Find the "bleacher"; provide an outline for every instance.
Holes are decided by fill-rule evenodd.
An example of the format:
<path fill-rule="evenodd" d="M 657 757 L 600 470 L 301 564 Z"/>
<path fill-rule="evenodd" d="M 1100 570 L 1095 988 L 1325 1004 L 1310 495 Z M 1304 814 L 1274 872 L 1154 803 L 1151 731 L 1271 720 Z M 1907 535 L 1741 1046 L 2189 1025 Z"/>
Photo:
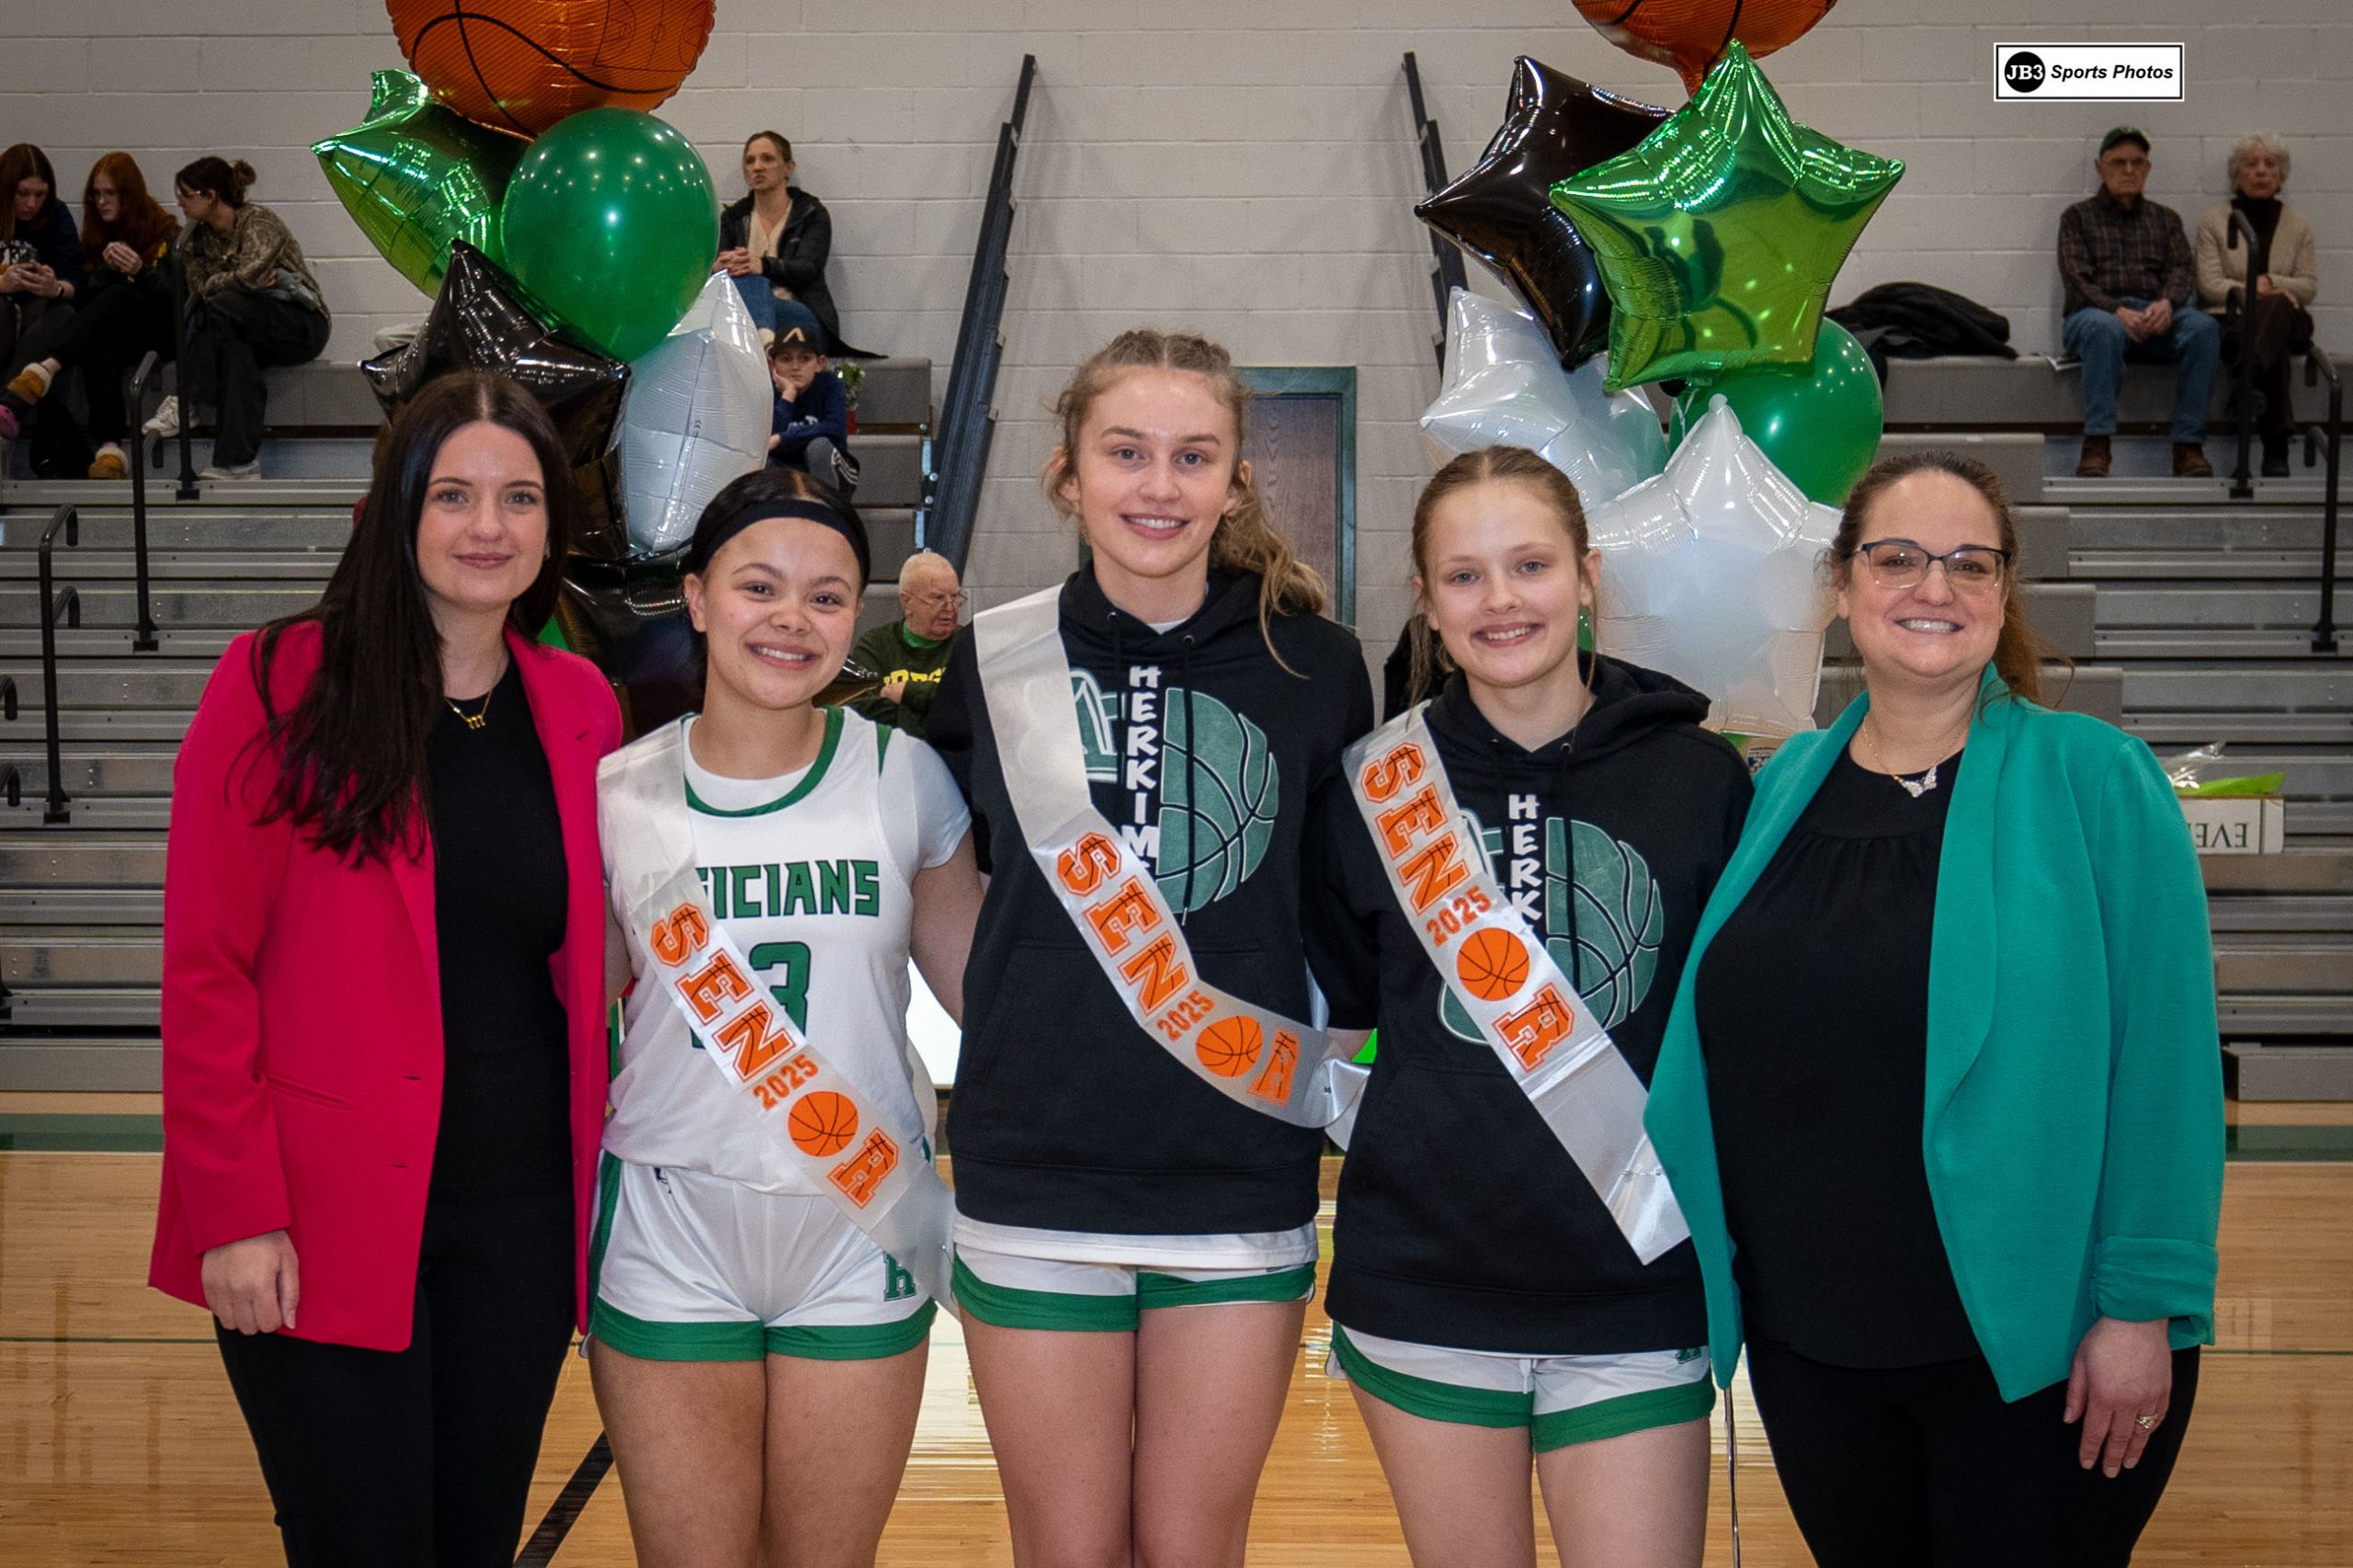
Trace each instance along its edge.
<path fill-rule="evenodd" d="M 2257 483 L 2253 500 L 2231 501 L 2227 483 L 2162 479 L 2163 432 L 2120 437 L 2116 478 L 2075 481 L 2064 377 L 2042 360 L 1897 362 L 1890 382 L 1887 451 L 1923 445 L 1962 447 L 1992 465 L 2021 508 L 2021 573 L 2035 622 L 2075 664 L 2061 700 L 2138 733 L 2162 754 L 2226 740 L 2235 771 L 2286 773 L 2288 853 L 2206 859 L 2231 1082 L 2245 1098 L 2353 1097 L 2353 675 L 2345 656 L 2312 653 L 2322 505 L 2316 469 Z M 342 546 L 368 452 L 350 415 L 373 406 L 331 383 L 347 367 L 305 367 L 284 408 L 317 411 L 317 423 L 272 440 L 261 483 L 208 486 L 195 502 L 176 503 L 160 474 L 151 484 L 150 547 L 158 652 L 131 651 L 136 617 L 128 485 L 11 483 L 0 489 L 0 676 L 15 683 L 16 711 L 0 722 L 0 766 L 18 770 L 23 802 L 0 813 L 0 972 L 10 1013 L 0 1023 L 0 1089 L 153 1087 L 163 861 L 172 756 L 212 662 L 234 633 L 312 602 Z M 913 543 L 932 378 L 926 360 L 870 364 L 860 403 L 861 507 L 875 528 L 878 573 L 867 619 L 895 615 L 893 577 Z M 58 631 L 63 774 L 73 820 L 46 826 L 36 543 L 59 504 L 79 508 L 80 545 L 56 550 L 57 580 L 79 594 L 81 626 Z M 1834 628 L 1820 713 L 1830 717 L 1856 688 L 1849 646 Z M 2127 421 L 2163 420 L 2162 379 L 2135 371 L 2127 387 Z"/>
<path fill-rule="evenodd" d="M 169 824 L 172 760 L 214 661 L 235 634 L 313 603 L 347 542 L 353 502 L 364 492 L 375 403 L 347 362 L 272 372 L 272 429 L 260 482 L 204 484 L 194 501 L 175 500 L 176 446 L 147 474 L 151 601 L 160 647 L 135 653 L 136 574 L 130 483 L 0 483 L 0 776 L 16 769 L 20 803 L 0 807 L 0 1090 L 155 1089 L 165 827 Z M 877 582 L 870 586 L 861 625 L 895 618 L 897 570 L 914 547 L 926 443 L 932 432 L 932 368 L 927 358 L 868 360 L 853 447 L 863 466 L 858 502 L 873 537 Z M 37 546 L 60 505 L 77 509 L 79 544 L 53 547 L 55 582 L 77 597 L 80 624 L 58 626 L 58 715 L 68 823 L 44 823 L 48 788 Z M 193 457 L 199 469 L 210 456 L 199 437 Z"/>

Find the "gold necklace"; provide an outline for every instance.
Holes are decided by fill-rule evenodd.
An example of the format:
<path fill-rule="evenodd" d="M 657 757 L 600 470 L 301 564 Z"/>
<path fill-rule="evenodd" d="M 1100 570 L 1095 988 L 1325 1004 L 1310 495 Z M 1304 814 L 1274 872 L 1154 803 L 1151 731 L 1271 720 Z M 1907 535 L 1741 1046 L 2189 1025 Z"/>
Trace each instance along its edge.
<path fill-rule="evenodd" d="M 1858 733 L 1876 768 L 1884 776 L 1889 778 L 1913 798 L 1917 799 L 1938 787 L 1942 757 L 1915 779 L 1896 772 L 1886 764 L 1872 735 L 1870 719 L 1868 714 L 1859 726 Z"/>
<path fill-rule="evenodd" d="M 482 697 L 473 711 L 470 712 L 458 702 L 444 696 L 443 700 L 449 710 L 462 721 L 470 732 L 480 732 L 486 727 L 487 710 L 506 673 L 506 660 L 502 657 L 500 668 L 490 687 Z"/>

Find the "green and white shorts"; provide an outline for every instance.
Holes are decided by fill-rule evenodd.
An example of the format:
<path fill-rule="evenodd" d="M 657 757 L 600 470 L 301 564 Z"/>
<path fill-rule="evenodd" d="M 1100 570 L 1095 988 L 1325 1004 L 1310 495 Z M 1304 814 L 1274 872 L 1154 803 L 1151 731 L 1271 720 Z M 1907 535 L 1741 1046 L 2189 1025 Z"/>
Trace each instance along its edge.
<path fill-rule="evenodd" d="M 961 1315 L 994 1326 L 1063 1332 L 1135 1332 L 1143 1310 L 1190 1305 L 1303 1301 L 1313 1296 L 1318 1244 L 1313 1222 L 1295 1231 L 1240 1235 L 1113 1235 L 995 1225 L 959 1216 L 955 1232 L 954 1288 Z"/>
<path fill-rule="evenodd" d="M 757 1360 L 767 1354 L 829 1360 L 881 1359 L 924 1344 L 938 1308 L 914 1277 L 822 1197 L 764 1192 L 730 1179 L 689 1169 L 635 1165 L 608 1154 L 603 1161 L 591 1276 L 594 1296 L 588 1334 L 624 1354 L 643 1359 L 686 1361 Z"/>
<path fill-rule="evenodd" d="M 1541 1452 L 1702 1418 L 1713 1409 L 1716 1393 L 1705 1348 L 1613 1354 L 1529 1357 L 1429 1346 L 1356 1333 L 1335 1324 L 1327 1374 L 1355 1383 L 1366 1395 L 1423 1419 L 1472 1426 L 1529 1428 L 1534 1451 Z"/>

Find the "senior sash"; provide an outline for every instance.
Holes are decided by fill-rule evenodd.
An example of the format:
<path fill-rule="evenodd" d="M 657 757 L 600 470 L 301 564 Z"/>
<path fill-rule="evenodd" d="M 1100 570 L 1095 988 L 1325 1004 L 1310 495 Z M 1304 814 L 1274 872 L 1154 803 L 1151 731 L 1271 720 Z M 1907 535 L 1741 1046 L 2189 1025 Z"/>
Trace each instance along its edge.
<path fill-rule="evenodd" d="M 1345 756 L 1348 782 L 1393 892 L 1441 979 L 1603 1202 L 1636 1255 L 1647 1265 L 1688 1236 L 1688 1228 L 1643 1125 L 1648 1090 L 1540 940 L 1494 881 L 1481 850 L 1467 830 L 1423 711 L 1420 704 L 1357 742 Z"/>
<path fill-rule="evenodd" d="M 638 959 L 640 983 L 658 986 L 699 1040 L 710 1067 L 772 1119 L 774 1134 L 833 1205 L 911 1273 L 935 1300 L 953 1310 L 949 1254 L 953 1201 L 926 1153 L 935 1109 L 925 1112 L 926 1075 L 914 1078 L 921 1127 L 897 1125 L 796 1029 L 708 903 L 695 867 L 693 833 L 685 786 L 682 725 L 673 724 L 647 742 L 608 756 L 598 767 L 599 828 L 612 858 L 608 880 Z"/>
<path fill-rule="evenodd" d="M 1150 866 L 1130 848 L 1093 804 L 1074 704 L 1073 674 L 1060 632 L 1059 588 L 1051 588 L 976 616 L 972 625 L 979 674 L 1005 782 L 1027 847 L 1086 948 L 1139 1026 L 1195 1076 L 1232 1100 L 1290 1124 L 1323 1128 L 1344 1147 L 1366 1076 L 1321 1029 L 1231 994 L 1205 981 Z"/>

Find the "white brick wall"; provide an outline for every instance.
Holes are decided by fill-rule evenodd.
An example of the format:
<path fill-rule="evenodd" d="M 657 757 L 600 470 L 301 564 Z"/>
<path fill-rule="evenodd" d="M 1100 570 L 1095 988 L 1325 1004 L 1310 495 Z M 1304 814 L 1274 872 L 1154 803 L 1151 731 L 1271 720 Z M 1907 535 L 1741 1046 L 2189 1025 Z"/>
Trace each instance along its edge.
<path fill-rule="evenodd" d="M 794 138 L 802 179 L 835 213 L 837 291 L 853 341 L 940 360 L 944 378 L 996 129 L 1024 51 L 1041 62 L 1022 160 L 998 432 L 972 574 L 985 599 L 1051 580 L 1074 552 L 1030 480 L 1051 437 L 1041 412 L 1074 360 L 1122 326 L 1144 320 L 1207 330 L 1252 364 L 1353 364 L 1359 368 L 1359 619 L 1369 639 L 1385 642 L 1404 615 L 1403 530 L 1427 464 L 1411 423 L 1436 388 L 1425 234 L 1407 210 L 1419 185 L 1398 57 L 1415 49 L 1455 168 L 1465 166 L 1498 119 L 1512 56 L 1524 51 L 1617 89 L 1675 105 L 1683 96 L 1671 74 L 1613 51 L 1558 0 L 721 0 L 717 34 L 686 90 L 661 111 L 701 145 L 728 197 L 742 135 L 769 126 Z M 2297 163 L 2290 191 L 2323 236 L 2323 340 L 2353 347 L 2353 6 L 2341 0 L 2135 0 L 2133 27 L 2095 0 L 1847 0 L 1813 33 L 1765 66 L 1802 121 L 1911 165 L 1840 279 L 1839 300 L 1881 280 L 1913 278 L 1953 287 L 2008 313 L 2022 347 L 2056 339 L 2052 238 L 2059 209 L 2090 188 L 2091 138 L 2120 119 L 2142 123 L 2156 142 L 2153 194 L 2194 218 L 2223 191 L 2222 158 L 2236 133 L 2260 126 L 2288 137 Z M 119 145 L 137 153 L 158 187 L 197 150 L 245 154 L 262 173 L 255 196 L 283 211 L 314 258 L 338 318 L 332 355 L 354 357 L 375 327 L 421 314 L 423 301 L 373 256 L 335 202 L 306 145 L 361 117 L 369 70 L 401 63 L 378 0 L 9 0 L 0 28 L 0 142 L 39 140 L 76 188 L 94 155 Z M 1995 104 L 1990 84 L 1994 43 L 2131 37 L 2188 43 L 2189 98 L 2181 105 Z"/>

